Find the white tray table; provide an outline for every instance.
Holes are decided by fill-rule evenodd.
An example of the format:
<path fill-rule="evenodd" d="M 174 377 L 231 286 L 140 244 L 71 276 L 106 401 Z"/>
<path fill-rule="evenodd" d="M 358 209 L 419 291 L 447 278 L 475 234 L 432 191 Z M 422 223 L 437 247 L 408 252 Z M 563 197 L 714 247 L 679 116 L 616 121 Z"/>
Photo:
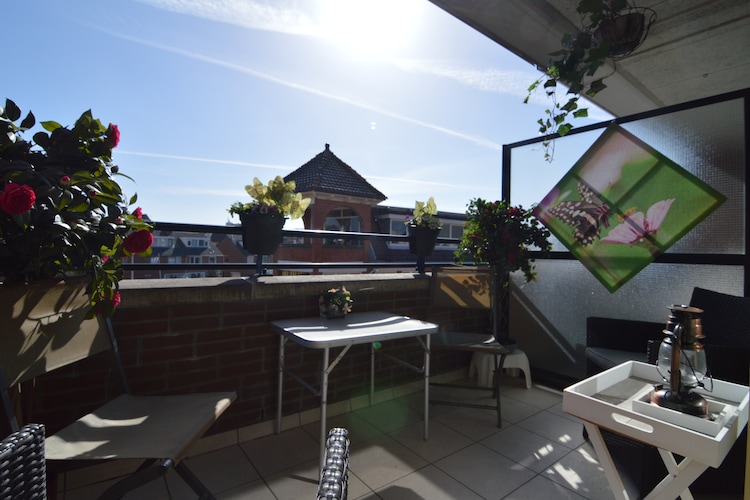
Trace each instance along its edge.
<path fill-rule="evenodd" d="M 665 463 L 669 474 L 645 499 L 691 498 L 688 486 L 709 467 L 719 466 L 748 422 L 749 387 L 718 380 L 713 380 L 713 392 L 698 390 L 714 408 L 720 408 L 724 413 L 723 422 L 715 427 L 691 425 L 690 420 L 700 418 L 659 407 L 643 410 L 642 403 L 655 385 L 663 382 L 654 365 L 633 361 L 629 361 L 566 388 L 563 394 L 563 410 L 582 419 L 616 498 L 629 499 L 599 430 L 604 428 L 630 438 L 656 447 Z M 680 463 L 676 463 L 675 454 L 685 457 Z M 702 432 L 689 427 L 700 427 Z"/>

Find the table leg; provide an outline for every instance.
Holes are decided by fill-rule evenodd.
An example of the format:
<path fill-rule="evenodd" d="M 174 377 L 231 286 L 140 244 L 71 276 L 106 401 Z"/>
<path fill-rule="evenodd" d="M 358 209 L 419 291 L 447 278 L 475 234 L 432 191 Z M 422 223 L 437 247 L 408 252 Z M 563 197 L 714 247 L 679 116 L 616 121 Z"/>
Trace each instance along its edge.
<path fill-rule="evenodd" d="M 656 499 L 670 499 L 679 497 L 683 500 L 692 500 L 693 497 L 688 488 L 709 466 L 700 463 L 688 458 L 684 458 L 678 465 L 675 459 L 673 453 L 659 448 L 658 450 L 669 474 L 644 498 L 649 500 Z"/>
<path fill-rule="evenodd" d="M 330 349 L 326 347 L 323 353 L 323 361 L 321 375 L 321 387 L 320 394 L 321 398 L 320 417 L 320 470 L 322 470 L 325 463 L 325 456 L 327 429 L 326 424 L 327 412 L 327 396 L 328 382 Z"/>
<path fill-rule="evenodd" d="M 605 444 L 599 428 L 596 424 L 584 420 L 584 425 L 589 434 L 589 438 L 596 452 L 599 463 L 603 468 L 613 494 L 616 500 L 629 500 L 629 496 L 617 471 L 611 456 Z"/>
<path fill-rule="evenodd" d="M 429 405 L 430 375 L 430 350 L 431 335 L 425 335 L 424 362 L 424 440 L 428 440 L 429 436 Z"/>
<path fill-rule="evenodd" d="M 279 335 L 280 340 L 279 351 L 278 376 L 277 410 L 276 427 L 276 434 L 281 433 L 282 409 L 283 385 L 284 357 L 285 339 L 283 335 Z"/>
<path fill-rule="evenodd" d="M 375 376 L 375 344 L 371 342 L 370 347 L 370 359 L 371 363 L 370 368 L 370 406 L 374 405 L 374 390 L 375 386 L 374 382 Z"/>

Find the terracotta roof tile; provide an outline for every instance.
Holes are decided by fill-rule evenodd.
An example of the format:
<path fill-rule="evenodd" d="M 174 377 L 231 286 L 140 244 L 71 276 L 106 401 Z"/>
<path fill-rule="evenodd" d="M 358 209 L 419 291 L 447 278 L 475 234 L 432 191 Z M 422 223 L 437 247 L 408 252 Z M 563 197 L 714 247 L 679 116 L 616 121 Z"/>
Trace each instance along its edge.
<path fill-rule="evenodd" d="M 284 177 L 285 181 L 295 180 L 297 192 L 306 192 L 313 191 L 376 199 L 382 201 L 388 198 L 364 179 L 361 175 L 331 152 L 329 144 L 325 144 L 325 150 L 291 173 Z"/>

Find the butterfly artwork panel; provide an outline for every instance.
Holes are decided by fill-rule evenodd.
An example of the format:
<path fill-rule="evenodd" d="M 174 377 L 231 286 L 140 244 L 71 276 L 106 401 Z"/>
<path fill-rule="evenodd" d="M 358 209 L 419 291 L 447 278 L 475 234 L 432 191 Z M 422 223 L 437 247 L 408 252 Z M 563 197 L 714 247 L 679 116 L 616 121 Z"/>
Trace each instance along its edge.
<path fill-rule="evenodd" d="M 726 199 L 722 194 L 617 124 L 612 124 L 606 130 L 535 208 L 533 213 L 610 292 L 615 292 L 722 204 Z"/>

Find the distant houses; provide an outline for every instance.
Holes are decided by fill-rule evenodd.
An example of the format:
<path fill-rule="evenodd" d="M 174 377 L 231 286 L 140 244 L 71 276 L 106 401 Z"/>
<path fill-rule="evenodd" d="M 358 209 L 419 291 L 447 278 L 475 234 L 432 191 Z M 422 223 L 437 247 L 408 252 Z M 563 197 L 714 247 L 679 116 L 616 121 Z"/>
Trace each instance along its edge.
<path fill-rule="evenodd" d="M 284 177 L 285 181 L 294 180 L 298 192 L 313 200 L 302 219 L 305 229 L 322 229 L 330 231 L 376 233 L 398 235 L 407 235 L 406 221 L 410 218 L 413 208 L 392 207 L 379 205 L 388 198 L 331 151 L 327 143 L 325 149 L 299 168 Z M 410 262 L 416 258 L 409 253 L 407 241 L 375 241 L 345 238 L 295 238 L 286 238 L 274 255 L 263 257 L 280 263 L 351 262 L 359 265 L 371 262 Z M 240 235 L 155 231 L 151 263 L 172 264 L 255 263 L 255 255 L 248 253 L 243 249 Z M 218 276 L 240 276 L 253 274 L 252 269 L 192 270 L 177 268 L 173 270 L 151 271 L 139 271 L 125 277 L 152 278 L 188 278 Z M 466 215 L 462 213 L 438 212 L 443 224 L 440 237 L 457 238 L 461 236 Z M 456 246 L 448 244 L 437 244 L 433 258 L 438 261 L 451 261 Z M 310 273 L 323 271 L 314 269 L 305 269 L 294 273 Z M 351 272 L 367 272 L 366 268 L 356 267 Z M 337 268 L 336 272 L 347 272 Z"/>

